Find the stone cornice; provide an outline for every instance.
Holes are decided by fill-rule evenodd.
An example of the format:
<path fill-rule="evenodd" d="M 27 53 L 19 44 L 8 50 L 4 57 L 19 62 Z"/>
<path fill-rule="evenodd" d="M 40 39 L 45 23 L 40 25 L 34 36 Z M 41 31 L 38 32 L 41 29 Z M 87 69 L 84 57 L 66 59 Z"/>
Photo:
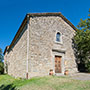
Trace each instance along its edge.
<path fill-rule="evenodd" d="M 66 52 L 66 49 L 54 49 L 56 48 L 52 49 L 52 51 L 64 53 Z"/>

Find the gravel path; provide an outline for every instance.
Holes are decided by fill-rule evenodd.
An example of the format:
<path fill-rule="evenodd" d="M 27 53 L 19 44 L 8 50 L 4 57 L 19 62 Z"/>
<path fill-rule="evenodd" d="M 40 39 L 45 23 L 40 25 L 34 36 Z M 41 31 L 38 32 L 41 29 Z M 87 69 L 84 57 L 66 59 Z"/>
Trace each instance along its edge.
<path fill-rule="evenodd" d="M 72 79 L 81 80 L 90 80 L 90 74 L 88 73 L 73 73 L 75 74 L 71 74 L 70 76 Z"/>

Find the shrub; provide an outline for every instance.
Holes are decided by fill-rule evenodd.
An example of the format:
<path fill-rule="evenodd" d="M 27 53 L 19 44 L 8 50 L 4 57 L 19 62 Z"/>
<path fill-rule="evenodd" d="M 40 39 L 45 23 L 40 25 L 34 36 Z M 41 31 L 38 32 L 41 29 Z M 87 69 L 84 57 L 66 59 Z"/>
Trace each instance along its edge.
<path fill-rule="evenodd" d="M 2 62 L 0 62 L 0 74 L 4 74 L 4 63 Z"/>
<path fill-rule="evenodd" d="M 86 70 L 86 71 L 90 73 L 90 61 L 89 61 L 85 64 Z"/>

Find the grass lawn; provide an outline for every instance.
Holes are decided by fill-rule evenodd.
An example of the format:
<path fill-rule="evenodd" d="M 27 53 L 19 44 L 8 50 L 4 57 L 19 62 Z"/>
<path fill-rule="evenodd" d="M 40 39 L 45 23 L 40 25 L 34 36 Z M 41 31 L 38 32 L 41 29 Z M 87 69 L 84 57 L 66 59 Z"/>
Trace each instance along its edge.
<path fill-rule="evenodd" d="M 52 76 L 38 77 L 33 78 L 28 80 L 24 80 L 19 78 L 16 79 L 8 75 L 0 75 L 0 90 L 90 90 L 90 80 L 86 81 L 74 80 L 67 76 L 59 76 L 61 77 L 57 76 Z"/>

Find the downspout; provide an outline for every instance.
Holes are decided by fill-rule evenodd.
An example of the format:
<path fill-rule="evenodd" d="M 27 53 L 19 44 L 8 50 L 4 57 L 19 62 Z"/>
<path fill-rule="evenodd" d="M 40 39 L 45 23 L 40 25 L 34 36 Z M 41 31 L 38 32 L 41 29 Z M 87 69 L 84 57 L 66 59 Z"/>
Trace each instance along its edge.
<path fill-rule="evenodd" d="M 27 15 L 27 58 L 26 71 L 26 79 L 28 79 L 28 65 L 29 57 L 28 59 L 29 53 L 29 15 Z"/>

